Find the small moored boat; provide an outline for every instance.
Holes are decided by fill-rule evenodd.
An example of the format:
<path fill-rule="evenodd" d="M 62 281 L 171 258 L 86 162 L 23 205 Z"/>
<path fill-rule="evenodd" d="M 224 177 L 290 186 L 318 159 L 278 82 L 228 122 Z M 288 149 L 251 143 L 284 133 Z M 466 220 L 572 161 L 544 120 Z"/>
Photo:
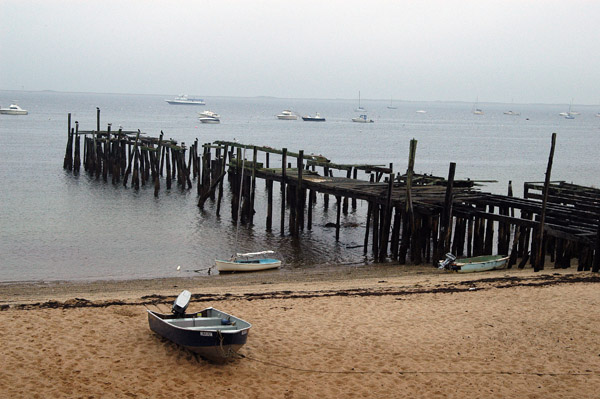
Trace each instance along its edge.
<path fill-rule="evenodd" d="M 297 120 L 297 115 L 295 114 L 290 110 L 285 110 L 278 114 L 277 117 L 278 119 L 283 120 Z"/>
<path fill-rule="evenodd" d="M 218 272 L 244 272 L 259 271 L 279 268 L 281 265 L 281 260 L 267 257 L 265 255 L 274 254 L 274 251 L 266 251 L 249 253 L 239 253 L 230 260 L 217 260 L 215 261 Z"/>
<path fill-rule="evenodd" d="M 211 111 L 207 110 L 200 113 L 199 114 L 199 118 L 198 118 L 201 123 L 217 124 L 220 123 L 220 115 Z"/>
<path fill-rule="evenodd" d="M 15 104 L 11 104 L 8 108 L 0 108 L 0 114 L 13 115 L 27 115 L 28 111 L 21 108 L 19 105 Z"/>
<path fill-rule="evenodd" d="M 185 313 L 191 297 L 190 291 L 184 290 L 175 301 L 172 308 L 172 314 L 164 314 L 147 310 L 149 326 L 153 332 L 175 343 L 188 349 L 213 362 L 223 362 L 232 358 L 235 354 L 246 342 L 251 324 L 241 319 L 211 307 L 205 309 L 199 312 Z"/>
<path fill-rule="evenodd" d="M 444 261 L 440 261 L 439 266 L 440 269 L 445 269 L 461 273 L 487 271 L 504 268 L 510 256 L 503 255 L 481 256 L 458 259 L 452 254 L 448 253 Z"/>
<path fill-rule="evenodd" d="M 315 116 L 308 115 L 302 117 L 303 121 L 323 122 L 327 119 L 323 117 L 317 112 L 316 114 L 315 112 Z"/>
<path fill-rule="evenodd" d="M 375 122 L 371 119 L 368 119 L 367 115 L 366 114 L 362 114 L 358 117 L 351 118 L 353 122 L 362 123 L 371 123 Z"/>

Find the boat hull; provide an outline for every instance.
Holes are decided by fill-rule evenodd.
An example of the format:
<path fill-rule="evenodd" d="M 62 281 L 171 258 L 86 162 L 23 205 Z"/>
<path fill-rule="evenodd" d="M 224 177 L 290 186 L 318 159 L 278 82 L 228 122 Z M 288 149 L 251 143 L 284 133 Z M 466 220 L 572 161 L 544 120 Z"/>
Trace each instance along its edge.
<path fill-rule="evenodd" d="M 210 361 L 221 363 L 233 358 L 238 350 L 247 342 L 248 332 L 251 327 L 250 323 L 213 308 L 207 308 L 201 312 L 179 316 L 171 314 L 163 314 L 147 310 L 149 326 L 153 332 L 180 346 L 184 347 Z M 235 323 L 235 325 L 206 325 L 212 323 L 220 323 L 224 319 Z"/>
<path fill-rule="evenodd" d="M 212 118 L 207 117 L 203 118 L 199 118 L 199 120 L 201 123 L 208 124 L 219 124 L 220 122 L 221 121 L 217 118 Z"/>
<path fill-rule="evenodd" d="M 19 108 L 21 107 L 14 107 L 12 106 L 8 108 L 0 108 L 0 114 L 9 115 L 27 115 L 29 111 Z"/>
<path fill-rule="evenodd" d="M 297 116 L 295 115 L 277 115 L 277 118 L 280 120 L 297 120 Z"/>
<path fill-rule="evenodd" d="M 461 273 L 488 271 L 498 269 L 504 268 L 509 258 L 508 256 L 500 255 L 494 256 L 483 256 L 471 258 L 466 258 L 454 261 L 450 266 L 451 270 Z"/>
<path fill-rule="evenodd" d="M 245 272 L 260 271 L 279 268 L 281 265 L 281 261 L 276 259 L 260 259 L 255 261 L 236 261 L 216 260 L 216 267 L 219 272 Z"/>
<path fill-rule="evenodd" d="M 302 117 L 303 121 L 320 122 L 325 122 L 325 118 L 306 117 Z"/>
<path fill-rule="evenodd" d="M 202 100 L 194 100 L 188 99 L 190 100 L 165 100 L 168 104 L 175 105 L 206 105 L 206 103 Z"/>

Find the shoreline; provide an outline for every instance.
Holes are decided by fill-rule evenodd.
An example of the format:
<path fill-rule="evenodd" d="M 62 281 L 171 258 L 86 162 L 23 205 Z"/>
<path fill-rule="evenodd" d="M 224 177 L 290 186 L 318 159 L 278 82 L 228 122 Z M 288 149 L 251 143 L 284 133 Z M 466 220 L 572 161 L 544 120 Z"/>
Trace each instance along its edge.
<path fill-rule="evenodd" d="M 459 274 L 443 272 L 431 267 L 380 265 L 336 272 L 255 273 L 204 277 L 125 281 L 0 284 L 0 358 L 4 359 L 0 375 L 0 397 L 20 398 L 193 397 L 313 399 L 318 391 L 319 398 L 465 398 L 595 398 L 600 384 L 600 344 L 597 339 L 600 278 L 598 273 L 550 269 L 535 273 L 531 269 Z M 183 288 L 192 291 L 190 311 L 214 307 L 251 322 L 248 340 L 234 360 L 225 364 L 213 364 L 153 333 L 148 326 L 146 309 L 166 310 Z"/>
<path fill-rule="evenodd" d="M 57 303 L 77 299 L 92 303 L 96 301 L 120 301 L 126 303 L 149 297 L 175 297 L 182 289 L 187 289 L 198 297 L 206 296 L 258 294 L 271 291 L 313 291 L 359 289 L 363 290 L 401 287 L 408 290 L 412 287 L 454 287 L 470 283 L 484 283 L 489 280 L 496 283 L 509 282 L 519 285 L 518 281 L 536 285 L 535 281 L 549 281 L 565 283 L 589 280 L 593 282 L 600 281 L 600 275 L 590 272 L 579 272 L 574 269 L 546 269 L 536 273 L 531 269 L 503 269 L 477 273 L 454 273 L 423 265 L 408 265 L 386 264 L 365 266 L 345 269 L 334 268 L 316 269 L 299 269 L 282 273 L 278 270 L 250 273 L 219 274 L 208 276 L 178 277 L 125 280 L 67 281 L 12 282 L 0 283 L 0 309 L 37 303 L 52 302 Z"/>

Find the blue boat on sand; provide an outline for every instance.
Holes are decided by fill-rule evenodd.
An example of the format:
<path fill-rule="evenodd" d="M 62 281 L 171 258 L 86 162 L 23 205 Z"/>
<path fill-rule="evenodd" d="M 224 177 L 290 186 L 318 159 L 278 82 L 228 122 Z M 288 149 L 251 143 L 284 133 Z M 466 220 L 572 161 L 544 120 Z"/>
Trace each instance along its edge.
<path fill-rule="evenodd" d="M 221 363 L 234 358 L 239 349 L 246 343 L 251 324 L 241 319 L 211 307 L 195 313 L 185 313 L 191 296 L 190 291 L 184 290 L 178 297 L 173 305 L 172 314 L 163 314 L 147 309 L 149 326 L 152 331 L 176 344 L 186 348 L 206 359 L 213 362 Z"/>

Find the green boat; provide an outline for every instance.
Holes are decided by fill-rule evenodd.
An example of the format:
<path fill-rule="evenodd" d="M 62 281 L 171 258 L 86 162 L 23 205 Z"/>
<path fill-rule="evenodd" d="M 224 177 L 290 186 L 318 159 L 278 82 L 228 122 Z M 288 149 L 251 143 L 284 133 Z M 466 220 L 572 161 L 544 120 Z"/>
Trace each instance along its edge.
<path fill-rule="evenodd" d="M 445 260 L 440 262 L 439 268 L 462 273 L 487 271 L 504 268 L 506 266 L 509 256 L 505 255 L 489 255 L 458 259 L 453 254 L 448 253 Z"/>

